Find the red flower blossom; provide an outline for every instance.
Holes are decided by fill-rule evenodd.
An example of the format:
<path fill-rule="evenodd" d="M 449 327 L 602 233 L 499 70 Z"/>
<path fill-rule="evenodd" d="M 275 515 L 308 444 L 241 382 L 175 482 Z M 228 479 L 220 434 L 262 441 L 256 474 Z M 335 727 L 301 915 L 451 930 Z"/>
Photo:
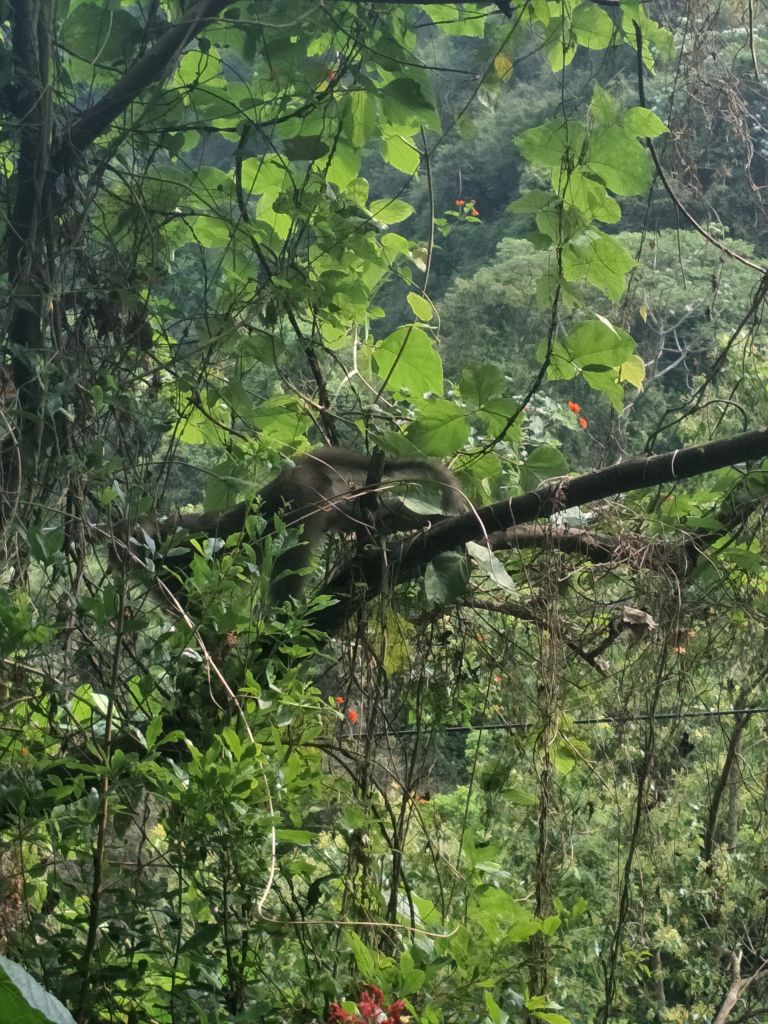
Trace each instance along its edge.
<path fill-rule="evenodd" d="M 358 719 L 358 715 L 355 709 L 349 709 L 346 716 L 348 720 L 351 724 L 355 724 Z"/>
<path fill-rule="evenodd" d="M 588 421 L 582 416 L 578 419 L 579 425 L 582 429 L 586 429 L 588 426 Z"/>
<path fill-rule="evenodd" d="M 580 405 L 573 401 L 569 401 L 568 406 L 569 410 L 575 414 L 579 414 L 581 411 Z"/>
<path fill-rule="evenodd" d="M 374 1023 L 378 1021 L 379 1015 L 382 1011 L 382 1006 L 383 992 L 375 986 L 371 985 L 361 993 L 358 1003 L 358 1008 L 362 1016 L 368 1018 L 373 1018 Z"/>
<path fill-rule="evenodd" d="M 340 705 L 344 703 L 345 699 L 343 696 L 340 695 L 335 697 L 335 704 Z"/>
<path fill-rule="evenodd" d="M 327 1019 L 327 1024 L 363 1024 L 357 1016 L 346 1011 L 338 1003 L 331 1003 L 329 1015 Z"/>
<path fill-rule="evenodd" d="M 456 199 L 455 201 L 455 205 L 461 207 L 465 206 L 465 200 L 461 199 Z"/>
<path fill-rule="evenodd" d="M 474 216 L 478 216 L 480 215 L 480 211 L 475 207 L 471 210 L 471 215 Z"/>
<path fill-rule="evenodd" d="M 344 1010 L 338 1003 L 331 1003 L 330 1013 L 327 1019 L 327 1024 L 405 1024 L 410 1019 L 405 1013 L 406 1008 L 403 999 L 397 1000 L 387 1007 L 383 1006 L 383 992 L 377 986 L 369 985 L 362 992 L 358 1000 L 358 1006 L 359 1016 Z"/>

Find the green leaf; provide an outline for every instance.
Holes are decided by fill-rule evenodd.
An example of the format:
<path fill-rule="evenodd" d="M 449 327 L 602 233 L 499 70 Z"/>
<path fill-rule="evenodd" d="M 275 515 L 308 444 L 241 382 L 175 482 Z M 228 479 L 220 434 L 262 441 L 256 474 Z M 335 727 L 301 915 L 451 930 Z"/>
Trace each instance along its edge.
<path fill-rule="evenodd" d="M 443 398 L 434 397 L 427 399 L 412 399 L 418 414 L 416 418 L 409 426 L 406 432 L 408 439 L 423 453 L 437 457 L 444 457 L 453 455 L 466 444 L 469 437 L 470 427 L 462 408 L 455 403 Z"/>
<path fill-rule="evenodd" d="M 314 836 L 310 831 L 295 829 L 276 829 L 275 834 L 277 841 L 299 846 L 310 846 L 314 840 Z"/>
<path fill-rule="evenodd" d="M 482 39 L 485 31 L 485 15 L 472 9 L 462 10 L 454 4 L 422 4 L 418 5 L 432 20 L 439 31 L 447 35 L 468 36 Z"/>
<path fill-rule="evenodd" d="M 594 88 L 589 110 L 591 117 L 599 124 L 607 125 L 615 122 L 617 113 L 617 106 L 616 102 L 607 91 L 596 84 Z"/>
<path fill-rule="evenodd" d="M 645 364 L 640 354 L 634 353 L 619 366 L 619 372 L 618 376 L 621 383 L 626 383 L 638 389 L 642 388 L 645 378 Z"/>
<path fill-rule="evenodd" d="M 587 367 L 618 368 L 634 353 L 635 343 L 627 332 L 610 324 L 607 320 L 601 318 L 582 322 L 569 333 L 565 342 L 565 348 L 570 359 L 583 370 Z"/>
<path fill-rule="evenodd" d="M 499 367 L 491 364 L 472 364 L 462 370 L 459 380 L 459 384 L 462 396 L 468 403 L 476 408 L 482 408 L 491 399 L 499 395 L 504 391 L 506 383 L 504 374 Z"/>
<path fill-rule="evenodd" d="M 601 178 L 605 185 L 618 195 L 631 196 L 644 194 L 650 186 L 652 170 L 650 156 L 647 150 L 630 131 L 618 125 L 610 125 L 591 135 L 588 156 L 585 169 Z"/>
<path fill-rule="evenodd" d="M 307 161 L 311 162 L 327 155 L 331 149 L 328 143 L 321 135 L 308 135 L 282 139 L 282 144 L 285 154 L 290 161 Z"/>
<path fill-rule="evenodd" d="M 432 606 L 443 606 L 451 603 L 466 592 L 469 581 L 469 569 L 466 556 L 462 552 L 450 551 L 440 555 L 431 562 L 427 568 L 425 575 L 425 591 L 427 599 Z"/>
<path fill-rule="evenodd" d="M 661 119 L 652 111 L 645 107 L 637 106 L 628 109 L 623 115 L 622 122 L 625 128 L 635 136 L 654 138 L 669 131 L 667 127 Z"/>
<path fill-rule="evenodd" d="M 443 379 L 442 362 L 429 336 L 417 325 L 399 328 L 375 346 L 373 354 L 379 376 L 391 391 L 405 391 L 414 395 L 422 395 L 428 392 L 443 393 Z"/>
<path fill-rule="evenodd" d="M 436 131 L 440 131 L 440 122 L 431 97 L 428 93 L 429 87 L 427 81 L 417 82 L 413 78 L 399 77 L 384 86 L 380 91 L 385 121 L 390 123 L 391 127 L 405 135 L 412 135 L 423 127 Z"/>
<path fill-rule="evenodd" d="M 251 418 L 252 425 L 275 442 L 294 444 L 304 437 L 310 421 L 302 404 L 293 396 L 276 395 L 270 398 L 256 407 Z"/>
<path fill-rule="evenodd" d="M 572 159 L 567 160 L 569 164 L 577 164 L 586 138 L 586 130 L 582 124 L 574 121 L 570 122 L 563 118 L 557 118 L 528 130 L 516 138 L 515 144 L 530 163 L 546 167 L 561 167 L 567 153 Z"/>
<path fill-rule="evenodd" d="M 394 168 L 410 175 L 415 174 L 420 164 L 421 156 L 416 146 L 401 135 L 392 135 L 382 140 L 381 147 L 382 158 Z"/>
<path fill-rule="evenodd" d="M 0 1024 L 75 1024 L 74 1019 L 67 1009 L 53 996 L 49 993 L 21 966 L 0 955 Z"/>
<path fill-rule="evenodd" d="M 384 224 L 389 225 L 402 222 L 407 219 L 415 212 L 413 207 L 408 203 L 402 200 L 396 199 L 382 199 L 374 201 L 370 205 L 370 211 L 374 218 Z"/>
<path fill-rule="evenodd" d="M 574 9 L 570 19 L 571 27 L 579 44 L 592 49 L 604 49 L 610 45 L 616 32 L 613 20 L 606 12 L 587 0 Z"/>
<path fill-rule="evenodd" d="M 344 933 L 345 940 L 353 954 L 361 978 L 363 978 L 367 981 L 376 981 L 378 977 L 376 967 L 376 959 L 374 953 L 364 943 L 361 938 L 350 929 L 346 929 Z"/>
<path fill-rule="evenodd" d="M 144 34 L 141 24 L 135 16 L 125 9 L 106 9 L 103 4 L 82 3 L 65 20 L 61 28 L 59 40 L 63 46 L 84 61 L 105 64 L 124 65 L 130 60 Z"/>
<path fill-rule="evenodd" d="M 406 950 L 401 953 L 399 964 L 400 981 L 397 987 L 397 992 L 399 996 L 404 997 L 411 995 L 419 991 L 422 987 L 426 978 L 426 971 L 416 967 L 412 955 Z"/>
<path fill-rule="evenodd" d="M 549 479 L 566 475 L 568 471 L 567 461 L 559 450 L 550 445 L 545 444 L 538 447 L 528 456 L 520 472 L 520 483 L 525 491 L 533 490 Z"/>
<path fill-rule="evenodd" d="M 347 138 L 353 149 L 363 148 L 377 133 L 377 126 L 379 102 L 378 97 L 368 91 L 358 88 L 349 93 L 342 102 L 342 121 Z"/>
<path fill-rule="evenodd" d="M 486 401 L 483 407 L 478 413 L 479 418 L 484 422 L 490 434 L 497 435 L 506 430 L 505 438 L 510 444 L 517 445 L 521 441 L 523 417 L 520 413 L 520 405 L 514 399 L 504 398 L 494 398 Z M 514 419 L 511 428 L 507 425 Z"/>
<path fill-rule="evenodd" d="M 429 299 L 415 292 L 409 292 L 406 297 L 407 302 L 417 318 L 423 321 L 428 321 L 432 319 L 434 315 L 434 308 Z"/>
<path fill-rule="evenodd" d="M 467 552 L 479 569 L 487 574 L 495 585 L 506 592 L 514 594 L 518 592 L 518 587 L 501 562 L 494 554 L 487 545 L 476 542 L 469 542 L 466 546 Z"/>
<path fill-rule="evenodd" d="M 505 1024 L 509 1020 L 509 1016 L 494 1000 L 489 992 L 486 989 L 483 993 L 485 1004 L 490 1021 L 494 1024 Z"/>
<path fill-rule="evenodd" d="M 552 173 L 553 189 L 563 198 L 566 209 L 572 208 L 582 213 L 586 221 L 599 220 L 608 223 L 617 223 L 621 217 L 621 207 L 609 194 L 605 186 L 587 175 L 581 167 L 569 171 L 563 168 L 555 168 Z"/>
<path fill-rule="evenodd" d="M 563 275 L 566 281 L 589 283 L 611 298 L 617 300 L 621 298 L 626 285 L 626 275 L 636 263 L 620 242 L 596 228 L 592 227 L 567 243 L 563 249 L 562 259 Z"/>
<path fill-rule="evenodd" d="M 351 183 L 357 179 L 360 171 L 362 151 L 346 144 L 340 140 L 336 146 L 327 171 L 327 179 L 330 184 L 335 185 L 342 189 L 346 189 Z"/>

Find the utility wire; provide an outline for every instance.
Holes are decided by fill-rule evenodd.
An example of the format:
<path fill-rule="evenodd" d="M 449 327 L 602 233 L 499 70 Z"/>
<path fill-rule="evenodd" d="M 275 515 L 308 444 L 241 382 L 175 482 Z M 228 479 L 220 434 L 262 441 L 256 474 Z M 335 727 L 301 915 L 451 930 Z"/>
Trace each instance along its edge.
<path fill-rule="evenodd" d="M 583 718 L 574 720 L 574 725 L 624 724 L 636 722 L 685 720 L 707 718 L 719 718 L 740 715 L 748 716 L 768 713 L 768 706 L 751 708 L 716 710 L 696 710 L 685 712 L 672 712 L 626 716 L 614 716 L 594 718 Z M 537 723 L 528 722 L 508 723 L 491 722 L 474 725 L 447 725 L 433 731 L 446 734 L 457 734 L 486 731 L 501 731 L 505 732 L 522 731 L 535 728 Z M 423 733 L 428 730 L 423 726 L 396 730 L 378 732 L 373 734 L 373 738 L 404 737 Z M 355 738 L 364 738 L 367 733 L 358 733 Z"/>

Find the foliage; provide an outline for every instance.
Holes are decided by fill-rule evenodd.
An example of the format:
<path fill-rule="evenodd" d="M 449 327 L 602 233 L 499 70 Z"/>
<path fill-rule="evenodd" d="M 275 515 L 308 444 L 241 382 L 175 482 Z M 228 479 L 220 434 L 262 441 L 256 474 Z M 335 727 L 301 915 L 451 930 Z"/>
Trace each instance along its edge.
<path fill-rule="evenodd" d="M 766 1013 L 763 813 L 766 760 L 762 697 L 766 469 L 758 457 L 680 484 L 672 454 L 666 484 L 650 489 L 639 462 L 635 483 L 584 509 L 568 509 L 568 474 L 657 443 L 700 445 L 766 422 L 757 242 L 709 224 L 677 230 L 666 198 L 662 231 L 638 231 L 657 174 L 650 145 L 666 146 L 664 63 L 697 25 L 674 6 L 664 26 L 640 3 L 407 4 L 201 1 L 191 4 L 43 0 L 1 7 L 2 188 L 4 220 L 0 656 L 4 668 L 0 752 L 2 949 L 85 1022 L 456 1022 L 713 1019 L 733 984 L 745 1016 Z M 392 555 L 438 535 L 439 524 L 390 547 L 366 530 L 368 506 L 309 569 L 306 597 L 275 608 L 269 593 L 276 559 L 303 537 L 261 514 L 258 487 L 319 440 L 450 462 L 474 504 L 501 503 L 461 522 L 452 541 L 407 576 Z M 179 506 L 222 512 L 251 501 L 237 534 L 154 541 L 146 518 Z M 552 509 L 548 523 L 511 522 L 509 500 L 541 486 L 530 517 Z M 160 573 L 155 560 L 192 549 L 187 578 Z M 712 20 L 744 76 L 737 28 Z M 729 226 L 744 230 L 751 206 L 729 194 Z M 717 155 L 726 165 L 728 113 L 718 110 Z M 649 78 L 650 105 L 637 93 L 627 69 Z M 347 621 L 329 637 L 321 628 L 335 608 Z M 128 521 L 142 544 L 111 542 Z"/>

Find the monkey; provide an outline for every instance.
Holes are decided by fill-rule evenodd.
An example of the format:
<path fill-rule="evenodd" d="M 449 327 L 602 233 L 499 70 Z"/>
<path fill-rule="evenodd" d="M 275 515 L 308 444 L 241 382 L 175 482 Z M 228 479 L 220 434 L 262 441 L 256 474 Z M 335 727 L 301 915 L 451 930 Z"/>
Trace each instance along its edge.
<path fill-rule="evenodd" d="M 274 531 L 277 516 L 287 527 L 302 527 L 302 542 L 288 548 L 276 557 L 269 601 L 276 605 L 301 597 L 304 587 L 304 576 L 314 551 L 325 535 L 349 530 L 361 522 L 357 504 L 360 498 L 385 489 L 388 481 L 421 481 L 426 478 L 437 485 L 442 493 L 443 515 L 458 515 L 470 511 L 471 507 L 461 490 L 457 477 L 441 463 L 422 457 L 393 458 L 382 460 L 344 448 L 322 447 L 300 456 L 262 489 L 254 500 L 245 500 L 224 513 L 177 513 L 163 519 L 148 517 L 135 524 L 125 520 L 115 525 L 111 559 L 125 565 L 132 556 L 138 561 L 138 546 L 168 542 L 177 532 L 223 539 L 243 531 L 249 514 L 259 513 L 267 522 L 267 534 Z M 160 559 L 165 576 L 183 577 L 193 558 L 192 547 L 176 547 Z M 390 507 L 389 532 L 425 524 L 427 517 L 412 513 L 400 502 L 396 502 L 394 516 Z M 371 470 L 378 475 L 376 482 L 370 482 Z"/>

